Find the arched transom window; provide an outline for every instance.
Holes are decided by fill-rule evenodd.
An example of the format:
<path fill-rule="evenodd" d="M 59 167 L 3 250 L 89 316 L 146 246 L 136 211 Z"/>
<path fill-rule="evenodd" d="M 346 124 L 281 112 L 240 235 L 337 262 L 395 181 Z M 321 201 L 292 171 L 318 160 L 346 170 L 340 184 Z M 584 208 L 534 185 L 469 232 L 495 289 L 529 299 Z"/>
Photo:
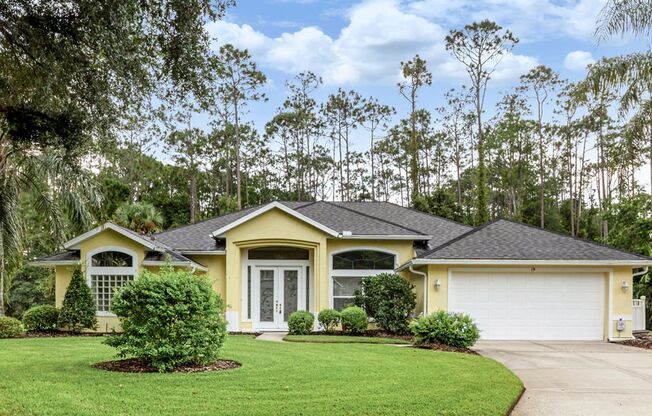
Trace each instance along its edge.
<path fill-rule="evenodd" d="M 371 249 L 359 249 L 335 253 L 332 256 L 332 268 L 331 272 L 332 286 L 332 291 L 331 295 L 333 308 L 337 310 L 341 310 L 353 303 L 355 291 L 359 289 L 363 277 L 384 273 L 393 272 L 396 266 L 396 255 L 395 253 Z"/>
<path fill-rule="evenodd" d="M 137 273 L 136 262 L 136 254 L 127 250 L 114 248 L 108 249 L 93 250 L 89 255 L 87 261 L 87 279 L 96 303 L 97 314 L 101 316 L 109 316 L 113 315 L 111 311 L 111 303 L 115 290 L 123 286 L 134 279 Z"/>

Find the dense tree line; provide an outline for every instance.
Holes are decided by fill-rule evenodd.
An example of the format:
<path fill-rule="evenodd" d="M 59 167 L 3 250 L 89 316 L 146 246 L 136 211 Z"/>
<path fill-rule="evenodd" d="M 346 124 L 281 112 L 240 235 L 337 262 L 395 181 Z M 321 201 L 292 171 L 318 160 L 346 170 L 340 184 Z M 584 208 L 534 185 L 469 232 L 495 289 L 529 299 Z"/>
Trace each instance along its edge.
<path fill-rule="evenodd" d="M 342 87 L 320 102 L 317 98 L 323 82 L 314 72 L 302 72 L 285 83 L 286 96 L 265 126 L 253 126 L 247 111 L 252 102 L 268 100 L 263 91 L 267 78 L 248 52 L 227 44 L 211 53 L 201 19 L 219 19 L 230 2 L 195 1 L 195 7 L 177 11 L 173 3 L 150 0 L 147 8 L 140 2 L 125 2 L 122 26 L 134 29 L 135 37 L 108 36 L 114 28 L 101 3 L 75 2 L 77 9 L 49 9 L 46 2 L 33 9 L 16 0 L 16 7 L 0 9 L 1 53 L 10 64 L 0 71 L 6 86 L 23 86 L 24 95 L 9 94 L 1 104 L 0 169 L 0 244 L 4 285 L 16 293 L 28 280 L 47 288 L 46 277 L 22 266 L 20 260 L 51 252 L 68 238 L 94 222 L 113 220 L 144 233 L 177 226 L 274 200 L 391 201 L 475 226 L 499 216 L 649 254 L 652 186 L 645 190 L 635 176 L 652 158 L 652 95 L 649 51 L 603 59 L 590 67 L 586 79 L 571 84 L 550 67 L 538 66 L 527 73 L 492 106 L 484 98 L 500 59 L 518 43 L 517 35 L 491 21 L 479 21 L 451 31 L 445 40 L 448 52 L 465 67 L 469 81 L 444 93 L 444 104 L 437 108 L 419 97 L 438 79 L 421 56 L 396 64 L 404 77 L 395 90 L 408 109 L 398 109 Z M 80 59 L 78 50 L 68 57 L 70 45 L 53 42 L 49 47 L 67 57 L 63 66 L 46 60 L 59 56 L 35 54 L 56 27 L 32 27 L 35 14 L 59 23 L 83 12 L 93 11 L 91 22 L 71 20 L 80 26 L 91 24 L 96 31 L 81 61 L 93 69 L 96 48 L 136 51 L 106 66 L 108 74 L 77 73 L 68 60 Z M 627 31 L 649 37 L 649 20 L 636 25 L 621 12 L 628 2 L 615 1 L 604 10 L 596 35 L 603 37 Z M 48 83 L 61 82 L 77 87 L 83 74 L 98 82 L 78 91 L 71 87 L 54 91 L 53 106 L 43 99 Z M 23 82 L 34 69 L 32 59 L 45 68 L 56 67 L 60 72 Z M 14 299 L 12 313 L 18 313 L 24 302 Z M 34 181 L 20 182 L 27 172 L 33 172 Z M 152 19 L 153 25 L 138 26 L 139 19 Z M 64 34 L 75 40 L 77 27 Z"/>

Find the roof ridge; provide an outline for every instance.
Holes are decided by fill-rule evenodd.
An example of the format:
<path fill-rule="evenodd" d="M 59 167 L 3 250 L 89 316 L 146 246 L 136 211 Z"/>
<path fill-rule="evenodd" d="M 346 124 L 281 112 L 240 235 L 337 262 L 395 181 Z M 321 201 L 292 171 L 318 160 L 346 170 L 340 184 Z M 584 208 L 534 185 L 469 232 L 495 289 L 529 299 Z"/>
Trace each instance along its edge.
<path fill-rule="evenodd" d="M 433 253 L 446 247 L 470 235 L 482 230 L 490 225 L 495 223 L 501 220 L 503 218 L 497 218 L 487 222 L 478 227 L 474 227 L 470 230 L 442 244 L 434 248 L 429 250 L 422 253 L 417 257 L 426 257 Z"/>
<path fill-rule="evenodd" d="M 332 206 L 349 211 L 350 212 L 380 221 L 415 233 L 418 235 L 422 235 L 425 237 L 429 236 L 421 232 L 401 225 L 369 214 L 361 212 L 345 206 L 340 206 L 329 201 L 320 201 Z M 339 202 L 344 202 L 343 200 Z"/>
<path fill-rule="evenodd" d="M 359 203 L 370 203 L 385 204 L 389 204 L 396 207 L 412 211 L 413 212 L 421 214 L 441 220 L 465 227 L 469 227 L 473 228 L 473 226 L 451 219 L 419 210 L 415 208 L 409 206 L 405 206 L 389 201 L 334 201 L 344 204 L 348 202 Z"/>
<path fill-rule="evenodd" d="M 233 214 L 241 212 L 247 210 L 262 207 L 274 201 L 271 201 L 264 204 L 259 204 L 233 211 L 220 215 L 209 218 L 204 219 L 200 221 L 194 223 L 176 226 L 160 232 L 152 234 L 152 236 L 158 236 L 170 232 L 182 229 L 188 227 L 197 225 Z"/>
<path fill-rule="evenodd" d="M 591 244 L 596 246 L 613 250 L 626 254 L 637 256 L 647 260 L 652 260 L 652 257 L 633 252 L 616 247 L 611 246 L 607 244 L 592 240 L 576 236 L 569 235 L 559 231 L 542 228 L 534 225 L 505 218 L 501 218 L 497 220 L 501 220 L 519 225 L 525 226 L 536 230 L 548 232 L 562 237 L 566 237 L 574 240 Z"/>

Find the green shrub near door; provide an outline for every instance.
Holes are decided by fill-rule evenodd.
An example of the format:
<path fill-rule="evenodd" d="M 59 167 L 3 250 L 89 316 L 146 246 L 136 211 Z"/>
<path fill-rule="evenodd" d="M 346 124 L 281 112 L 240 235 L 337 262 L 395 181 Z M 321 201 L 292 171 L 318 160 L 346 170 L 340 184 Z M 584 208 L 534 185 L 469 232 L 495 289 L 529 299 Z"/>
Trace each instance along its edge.
<path fill-rule="evenodd" d="M 304 310 L 300 310 L 292 313 L 288 319 L 288 326 L 290 334 L 299 335 L 308 335 L 312 331 L 314 323 L 314 315 L 310 312 Z"/>
<path fill-rule="evenodd" d="M 334 309 L 325 309 L 320 311 L 318 315 L 318 321 L 323 329 L 328 333 L 332 333 L 339 324 L 340 324 L 341 316 L 340 312 Z"/>
<path fill-rule="evenodd" d="M 341 311 L 341 322 L 343 331 L 354 334 L 359 334 L 363 333 L 367 330 L 368 326 L 368 317 L 366 313 L 362 308 L 355 306 L 350 306 Z"/>

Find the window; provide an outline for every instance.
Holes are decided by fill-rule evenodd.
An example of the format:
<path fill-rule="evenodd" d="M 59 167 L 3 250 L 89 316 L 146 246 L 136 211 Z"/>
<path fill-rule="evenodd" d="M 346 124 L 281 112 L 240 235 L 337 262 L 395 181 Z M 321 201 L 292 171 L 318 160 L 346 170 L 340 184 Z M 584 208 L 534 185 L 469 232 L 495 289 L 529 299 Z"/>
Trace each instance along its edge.
<path fill-rule="evenodd" d="M 309 250 L 291 247 L 277 246 L 279 247 L 274 246 L 270 247 L 262 247 L 248 250 L 248 258 L 251 260 L 309 260 Z"/>
<path fill-rule="evenodd" d="M 135 258 L 135 254 L 126 251 L 110 250 L 106 249 L 95 253 L 90 253 L 89 261 L 87 261 L 87 280 L 90 287 L 96 303 L 96 310 L 98 315 L 112 316 L 111 307 L 112 300 L 115 290 L 134 280 L 136 275 Z"/>
<path fill-rule="evenodd" d="M 355 250 L 337 253 L 332 255 L 332 269 L 331 273 L 332 285 L 332 291 L 331 295 L 333 308 L 337 310 L 342 310 L 353 303 L 355 291 L 360 289 L 362 278 L 368 276 L 374 275 L 382 273 L 392 272 L 396 266 L 396 255 L 392 253 L 368 249 L 362 250 Z"/>

